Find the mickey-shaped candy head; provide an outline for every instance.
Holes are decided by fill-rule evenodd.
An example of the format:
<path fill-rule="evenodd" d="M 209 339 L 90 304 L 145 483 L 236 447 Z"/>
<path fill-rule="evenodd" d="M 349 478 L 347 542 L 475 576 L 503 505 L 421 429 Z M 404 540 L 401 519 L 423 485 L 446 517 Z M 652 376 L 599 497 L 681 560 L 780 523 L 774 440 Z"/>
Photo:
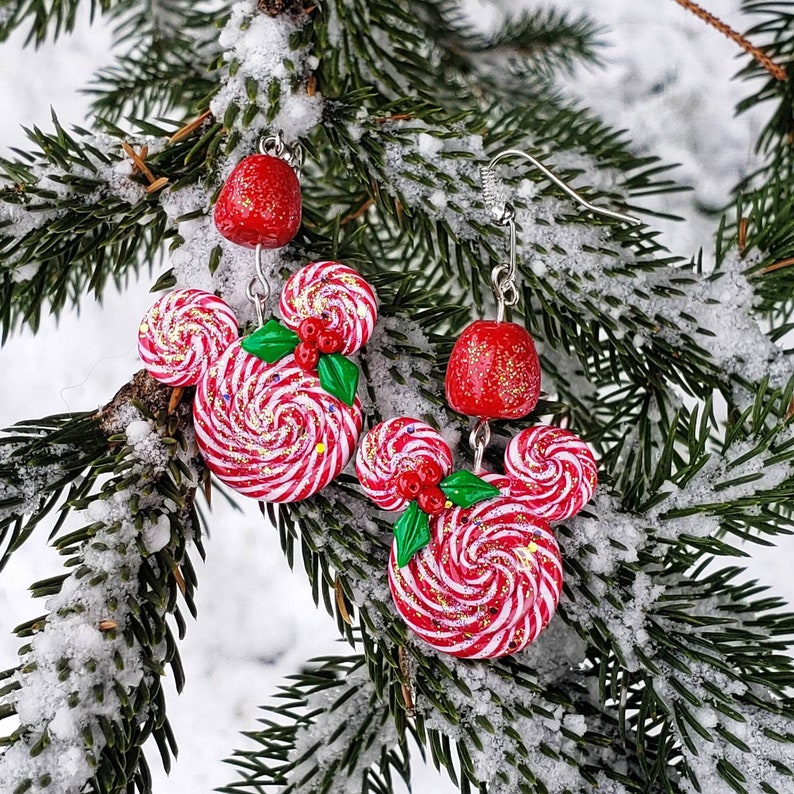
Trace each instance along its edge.
<path fill-rule="evenodd" d="M 197 378 L 193 412 L 197 443 L 208 468 L 222 481 L 247 496 L 272 502 L 290 502 L 305 499 L 327 485 L 350 461 L 362 424 L 361 406 L 355 394 L 358 368 L 343 356 L 363 346 L 371 334 L 377 312 L 374 291 L 358 273 L 338 262 L 317 262 L 302 268 L 287 281 L 280 300 L 285 326 L 272 320 L 250 336 L 207 348 Z M 338 350 L 320 355 L 313 368 L 297 360 L 294 351 L 303 340 L 292 330 L 308 319 L 335 333 Z M 182 330 L 178 316 L 170 318 L 170 331 L 151 334 L 157 338 L 176 338 L 186 351 L 191 335 L 200 329 Z M 153 317 L 163 324 L 171 295 L 166 295 L 150 311 L 144 321 L 151 327 Z M 165 382 L 170 375 L 167 364 L 153 369 L 141 353 L 151 375 Z M 205 322 L 211 326 L 218 321 L 213 312 L 232 313 L 220 299 L 209 296 L 223 306 L 214 306 Z M 322 370 L 322 358 L 331 359 Z M 330 382 L 322 373 L 331 373 Z"/>
<path fill-rule="evenodd" d="M 381 507 L 392 510 L 408 508 L 397 523 L 389 564 L 389 585 L 397 611 L 415 633 L 435 649 L 461 658 L 492 658 L 517 653 L 538 636 L 554 615 L 562 587 L 562 561 L 558 545 L 547 520 L 537 511 L 544 502 L 543 493 L 532 485 L 540 472 L 542 487 L 557 506 L 555 518 L 572 516 L 593 495 L 596 466 L 589 449 L 576 436 L 558 428 L 530 428 L 511 441 L 505 454 L 510 463 L 507 475 L 458 473 L 450 475 L 452 455 L 441 434 L 421 421 L 403 417 L 382 422 L 364 436 L 355 464 L 363 490 Z M 409 472 L 418 474 L 429 459 L 443 472 L 438 486 L 447 498 L 443 508 L 421 519 L 405 519 L 419 510 L 404 491 Z M 550 471 L 560 456 L 559 448 L 530 446 L 535 430 L 541 437 L 548 431 L 562 431 L 573 443 L 573 457 L 581 460 L 581 479 L 575 476 L 568 458 L 556 469 L 566 485 L 555 485 Z M 424 524 L 427 528 L 424 546 L 416 539 Z"/>

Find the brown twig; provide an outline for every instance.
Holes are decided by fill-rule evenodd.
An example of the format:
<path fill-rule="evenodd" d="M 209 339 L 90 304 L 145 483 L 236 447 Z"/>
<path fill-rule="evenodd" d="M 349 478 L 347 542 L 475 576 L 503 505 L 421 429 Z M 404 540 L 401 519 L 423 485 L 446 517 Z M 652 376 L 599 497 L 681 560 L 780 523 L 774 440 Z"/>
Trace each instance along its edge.
<path fill-rule="evenodd" d="M 185 390 L 184 387 L 174 387 L 169 400 L 168 411 L 168 415 L 174 414 L 181 400 Z"/>
<path fill-rule="evenodd" d="M 374 200 L 371 198 L 367 198 L 359 208 L 352 213 L 342 218 L 340 222 L 340 226 L 344 226 L 353 221 L 359 218 L 374 204 Z"/>
<path fill-rule="evenodd" d="M 202 125 L 212 114 L 211 110 L 207 110 L 202 114 L 176 131 L 169 139 L 169 143 L 174 143 L 179 141 L 188 136 Z"/>
<path fill-rule="evenodd" d="M 762 269 L 761 272 L 765 274 L 769 273 L 794 265 L 794 257 L 791 257 L 772 264 Z"/>
<path fill-rule="evenodd" d="M 339 610 L 340 615 L 345 623 L 350 626 L 353 626 L 353 621 L 348 611 L 342 583 L 340 576 L 338 574 L 335 578 L 334 588 L 337 606 Z"/>
<path fill-rule="evenodd" d="M 144 145 L 139 152 L 136 152 L 133 147 L 126 142 L 122 140 L 122 147 L 124 151 L 133 163 L 133 168 L 141 173 L 149 183 L 146 189 L 146 193 L 153 193 L 168 184 L 168 178 L 164 177 L 156 178 L 149 168 L 145 161 L 148 154 L 148 146 Z"/>
<path fill-rule="evenodd" d="M 376 123 L 381 124 L 393 121 L 398 121 L 409 120 L 413 118 L 413 113 L 399 113 L 381 117 L 374 117 L 372 120 Z"/>
<path fill-rule="evenodd" d="M 746 245 L 748 224 L 748 220 L 746 217 L 742 217 L 739 222 L 738 229 L 738 248 L 740 257 L 744 257 L 746 249 Z"/>
<path fill-rule="evenodd" d="M 100 632 L 106 632 L 117 629 L 118 625 L 117 621 L 110 619 L 106 619 L 99 622 L 98 628 Z"/>
<path fill-rule="evenodd" d="M 687 9 L 732 40 L 753 57 L 776 79 L 780 81 L 787 81 L 787 72 L 761 50 L 753 45 L 749 40 L 700 6 L 690 0 L 675 0 L 678 4 Z"/>
<path fill-rule="evenodd" d="M 398 657 L 400 670 L 404 680 L 401 682 L 401 686 L 405 707 L 406 714 L 409 718 L 415 716 L 416 711 L 414 694 L 412 684 L 412 671 L 409 657 L 403 646 L 399 646 L 398 651 Z"/>

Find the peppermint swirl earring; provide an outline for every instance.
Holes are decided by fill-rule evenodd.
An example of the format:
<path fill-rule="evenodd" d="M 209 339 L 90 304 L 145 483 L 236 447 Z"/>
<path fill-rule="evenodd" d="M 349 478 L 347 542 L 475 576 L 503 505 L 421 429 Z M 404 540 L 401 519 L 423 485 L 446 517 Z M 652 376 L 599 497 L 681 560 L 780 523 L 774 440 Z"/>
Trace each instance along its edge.
<path fill-rule="evenodd" d="M 371 335 L 377 315 L 377 298 L 371 286 L 354 270 L 339 262 L 324 261 L 307 264 L 288 279 L 279 298 L 283 324 L 264 317 L 270 290 L 263 268 L 262 250 L 286 244 L 295 234 L 300 222 L 300 192 L 295 171 L 281 156 L 300 162 L 298 147 L 285 148 L 279 136 L 270 140 L 275 154 L 252 155 L 237 165 L 221 191 L 215 211 L 217 227 L 229 240 L 255 249 L 256 275 L 247 286 L 247 296 L 255 307 L 259 328 L 240 340 L 237 320 L 229 306 L 217 296 L 195 289 L 179 289 L 155 302 L 139 326 L 139 355 L 153 378 L 176 387 L 197 386 L 192 409 L 197 443 L 206 465 L 220 480 L 244 495 L 270 502 L 291 502 L 308 498 L 327 485 L 349 463 L 362 427 L 361 405 L 356 395 L 359 370 L 347 357 L 365 344 Z"/>
<path fill-rule="evenodd" d="M 497 320 L 478 320 L 467 327 L 454 345 L 444 381 L 448 402 L 457 411 L 476 418 L 470 439 L 474 454 L 473 472 L 452 472 L 452 453 L 439 433 L 416 418 L 401 417 L 380 423 L 364 436 L 357 455 L 356 468 L 362 488 L 382 509 L 404 511 L 396 523 L 388 573 L 390 588 L 397 611 L 414 633 L 435 649 L 462 658 L 493 658 L 516 653 L 538 637 L 555 613 L 563 582 L 562 556 L 549 521 L 561 521 L 578 513 L 595 493 L 598 466 L 587 444 L 564 428 L 539 425 L 525 429 L 508 443 L 504 458 L 504 475 L 483 472 L 482 465 L 493 419 L 519 419 L 531 413 L 540 398 L 540 362 L 532 339 L 522 326 L 505 321 L 506 308 L 517 305 L 515 212 L 511 205 L 497 200 L 494 168 L 502 158 L 517 155 L 533 162 L 543 173 L 591 211 L 636 224 L 636 219 L 591 205 L 528 154 L 511 149 L 498 155 L 482 171 L 486 204 L 497 222 L 510 227 L 509 262 L 495 266 L 491 278 L 497 305 Z"/>

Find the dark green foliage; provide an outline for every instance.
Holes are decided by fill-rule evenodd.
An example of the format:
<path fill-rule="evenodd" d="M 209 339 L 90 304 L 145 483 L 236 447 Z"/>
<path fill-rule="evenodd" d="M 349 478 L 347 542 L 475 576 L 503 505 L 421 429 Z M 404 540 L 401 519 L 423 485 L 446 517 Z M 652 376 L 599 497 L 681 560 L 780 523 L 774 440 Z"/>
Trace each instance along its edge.
<path fill-rule="evenodd" d="M 484 664 L 435 655 L 414 641 L 395 612 L 384 580 L 392 530 L 347 475 L 305 503 L 262 507 L 279 532 L 286 559 L 304 567 L 314 599 L 330 613 L 355 654 L 316 662 L 286 686 L 258 730 L 245 734 L 256 745 L 231 759 L 241 776 L 223 791 L 332 791 L 352 774 L 364 791 L 388 794 L 396 777 L 409 778 L 406 741 L 410 735 L 464 792 L 505 791 L 544 794 L 553 782 L 571 792 L 614 784 L 630 792 L 702 790 L 779 791 L 788 783 L 794 728 L 794 666 L 787 652 L 794 637 L 794 616 L 721 557 L 746 554 L 737 541 L 768 544 L 793 529 L 794 450 L 788 356 L 748 325 L 756 348 L 727 357 L 720 348 L 718 312 L 739 324 L 750 312 L 732 304 L 731 290 L 749 278 L 775 341 L 790 331 L 794 213 L 790 199 L 791 90 L 749 64 L 745 76 L 762 78 L 740 108 L 769 100 L 779 104 L 758 145 L 770 155 L 757 189 L 750 182 L 720 223 L 715 271 L 662 248 L 652 227 L 629 228 L 581 213 L 530 171 L 503 170 L 511 196 L 521 177 L 538 181 L 532 196 L 515 200 L 520 238 L 521 319 L 541 345 L 550 390 L 528 420 L 498 426 L 487 463 L 498 470 L 504 441 L 529 421 L 565 421 L 599 451 L 601 488 L 593 507 L 557 530 L 566 565 L 566 598 L 548 631 L 522 655 Z M 325 98 L 322 122 L 304 139 L 304 223 L 289 258 L 339 258 L 360 269 L 379 291 L 382 332 L 361 354 L 361 391 L 369 425 L 386 417 L 383 372 L 413 400 L 421 419 L 469 430 L 443 403 L 443 370 L 455 336 L 468 320 L 490 312 L 490 268 L 505 256 L 505 237 L 484 212 L 477 168 L 488 154 L 513 146 L 535 153 L 595 203 L 654 218 L 642 205 L 649 195 L 679 190 L 658 158 L 635 155 L 627 137 L 571 103 L 553 86 L 555 73 L 596 57 L 598 29 L 589 19 L 548 12 L 521 15 L 489 37 L 469 29 L 452 0 L 326 0 L 310 10 L 292 42 L 317 54 L 316 86 Z M 165 27 L 154 24 L 147 4 L 120 2 L 111 9 L 130 50 L 100 76 L 95 104 L 115 145 L 96 147 L 87 131 L 30 132 L 36 150 L 0 164 L 7 181 L 0 202 L 22 210 L 54 212 L 53 220 L 17 236 L 11 223 L 0 229 L 0 308 L 4 337 L 20 322 L 36 327 L 41 312 L 96 294 L 180 239 L 166 221 L 159 196 L 120 190 L 110 173 L 122 159 L 122 114 L 192 116 L 241 64 L 224 61 L 209 25 L 227 20 L 225 8 L 179 1 Z M 95 475 L 113 470 L 110 488 L 126 481 L 128 453 L 100 432 L 95 416 L 62 417 L 18 429 L 6 441 L 17 457 L 0 465 L 0 477 L 11 486 L 11 518 L 0 520 L 7 556 L 59 501 L 67 485 L 72 506 L 84 507 Z M 247 85 L 241 103 L 148 158 L 155 175 L 168 177 L 171 191 L 199 183 L 212 195 L 223 158 L 276 117 L 282 97 L 276 81 Z M 173 610 L 182 631 L 171 561 L 188 565 L 184 544 L 193 525 L 192 492 L 176 467 L 163 474 L 147 471 L 152 487 L 175 495 L 183 525 L 172 536 L 171 559 L 143 556 L 141 587 L 155 608 L 141 612 L 135 637 L 150 652 L 163 637 L 178 672 L 178 655 L 163 616 Z M 139 746 L 152 731 L 167 760 L 170 739 L 157 689 L 132 695 L 156 705 L 154 722 L 141 725 L 125 710 L 125 734 L 103 756 L 94 791 L 149 790 Z M 753 33 L 779 61 L 789 61 L 794 3 L 745 2 L 746 11 L 765 16 Z M 20 3 L 5 28 L 31 23 L 36 39 L 69 27 L 75 4 Z M 71 561 L 91 536 L 91 526 L 63 538 L 56 525 L 55 542 Z M 19 496 L 23 456 L 33 472 L 54 463 L 32 495 Z M 136 134 L 166 137 L 178 124 L 137 120 Z M 63 576 L 36 583 L 41 595 L 59 592 Z M 205 264 L 212 274 L 225 264 L 218 246 Z M 164 414 L 153 412 L 164 435 L 179 439 Z M 588 185 L 593 176 L 609 175 L 609 189 Z M 16 269 L 36 267 L 28 280 L 15 279 Z M 170 270 L 158 278 L 159 287 L 174 283 Z M 560 168 L 570 154 L 581 167 Z M 31 517 L 12 513 L 32 504 Z"/>
<path fill-rule="evenodd" d="M 33 492 L 32 498 L 5 500 L 0 513 L 4 535 L 13 530 L 2 560 L 17 549 L 48 511 L 57 506 L 62 514 L 51 534 L 53 545 L 63 557 L 67 573 L 36 582 L 30 587 L 35 598 L 57 595 L 70 573 L 85 585 L 105 588 L 107 626 L 97 625 L 94 630 L 104 632 L 106 642 L 120 640 L 120 648 L 139 646 L 145 677 L 131 690 L 122 682 L 129 673 L 119 649 L 114 653 L 118 677 L 109 684 L 99 682 L 92 693 L 99 704 L 110 696 L 119 700 L 119 711 L 111 717 L 99 715 L 93 729 L 100 732 L 106 747 L 93 751 L 97 736 L 89 725 L 84 732 L 85 753 L 93 759 L 94 776 L 82 791 L 103 794 L 150 790 L 150 776 L 142 745 L 153 736 L 166 770 L 177 745 L 167 719 L 161 681 L 167 663 L 179 691 L 185 680 L 176 642 L 184 636 L 186 625 L 179 599 L 195 617 L 194 593 L 197 580 L 188 555 L 189 542 L 202 550 L 199 526 L 194 506 L 194 476 L 185 462 L 183 428 L 191 410 L 183 405 L 174 415 L 167 415 L 168 391 L 141 373 L 97 415 L 73 415 L 17 425 L 0 437 L 5 462 L 1 471 L 4 484 L 12 488 L 21 474 L 26 478 L 18 486 Z M 128 499 L 130 519 L 138 530 L 165 515 L 171 525 L 171 540 L 156 553 L 148 552 L 140 536 L 128 550 L 123 523 L 108 525 L 95 521 L 75 530 L 64 531 L 62 520 L 68 510 L 80 511 L 107 500 L 140 481 L 147 483 Z M 112 431 L 132 408 L 152 422 L 172 455 L 165 470 L 138 461 L 124 434 Z M 87 555 L 108 549 L 105 539 L 115 538 L 118 553 L 138 557 L 136 596 L 128 595 L 122 567 L 120 582 L 107 581 L 104 571 L 94 568 Z M 53 616 L 45 615 L 15 628 L 19 638 L 31 638 L 46 630 L 48 621 L 63 619 L 89 608 L 90 599 L 78 593 Z M 32 756 L 40 755 L 50 742 L 46 732 L 34 733 L 24 724 L 0 740 L 1 744 L 25 742 Z M 35 669 L 36 657 L 28 646 L 22 649 L 20 667 L 0 673 L 0 682 L 19 674 L 24 687 L 26 674 Z M 0 688 L 0 719 L 15 715 L 14 694 L 20 685 L 17 681 Z M 91 705 L 80 701 L 80 682 L 76 682 L 67 706 L 91 712 Z M 70 675 L 85 673 L 65 655 L 60 680 L 68 683 Z M 89 661 L 84 664 L 89 672 L 103 662 Z M 69 482 L 73 486 L 64 501 L 60 494 Z M 165 618 L 172 616 L 177 634 Z M 23 467 L 12 465 L 22 459 Z"/>

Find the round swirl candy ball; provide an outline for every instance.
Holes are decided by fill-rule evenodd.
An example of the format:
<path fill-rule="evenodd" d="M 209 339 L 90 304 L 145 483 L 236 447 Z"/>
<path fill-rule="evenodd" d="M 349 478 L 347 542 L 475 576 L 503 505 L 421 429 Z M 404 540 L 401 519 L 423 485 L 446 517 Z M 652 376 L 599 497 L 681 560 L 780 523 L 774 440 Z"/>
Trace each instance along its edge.
<path fill-rule="evenodd" d="M 448 445 L 439 432 L 423 422 L 407 417 L 398 417 L 383 422 L 377 425 L 364 436 L 356 456 L 356 472 L 363 489 L 378 506 L 389 511 L 403 510 L 411 499 L 400 486 L 401 479 L 405 474 L 416 473 L 418 481 L 425 469 L 434 469 L 439 481 L 447 476 L 452 468 L 452 456 Z"/>
<path fill-rule="evenodd" d="M 577 514 L 592 497 L 597 485 L 597 464 L 587 444 L 570 431 L 558 427 L 541 425 L 525 429 L 510 441 L 505 451 L 505 472 L 512 481 L 512 494 L 521 500 L 533 514 L 548 521 L 560 521 Z"/>
<path fill-rule="evenodd" d="M 304 321 L 310 319 L 319 321 L 323 330 L 340 335 L 342 344 L 340 351 L 343 355 L 349 355 L 363 346 L 372 334 L 377 315 L 377 299 L 372 288 L 362 276 L 349 266 L 333 261 L 318 261 L 305 266 L 292 275 L 285 284 L 280 297 L 280 312 L 285 325 L 298 333 Z"/>
<path fill-rule="evenodd" d="M 237 341 L 209 369 L 197 386 L 193 410 L 197 443 L 207 465 L 219 479 L 246 496 L 270 502 L 293 502 L 312 496 L 337 476 L 350 460 L 362 425 L 362 412 L 357 398 L 351 408 L 322 389 L 317 376 L 298 367 L 290 355 L 275 364 L 269 364 L 243 350 Z"/>
<path fill-rule="evenodd" d="M 538 637 L 555 613 L 562 586 L 562 563 L 558 545 L 548 524 L 529 513 L 523 503 L 510 496 L 508 479 L 487 474 L 485 478 L 501 489 L 501 495 L 467 508 L 453 508 L 430 518 L 431 541 L 402 568 L 398 567 L 393 546 L 389 564 L 389 583 L 396 608 L 409 627 L 423 640 L 437 650 L 457 657 L 477 659 L 494 658 L 517 653 Z"/>
<path fill-rule="evenodd" d="M 238 324 L 235 315 L 225 302 L 211 293 L 195 289 L 178 289 L 160 298 L 149 310 L 140 323 L 138 331 L 138 352 L 146 369 L 152 377 L 170 386 L 179 387 L 196 385 L 207 369 L 238 337 Z"/>

